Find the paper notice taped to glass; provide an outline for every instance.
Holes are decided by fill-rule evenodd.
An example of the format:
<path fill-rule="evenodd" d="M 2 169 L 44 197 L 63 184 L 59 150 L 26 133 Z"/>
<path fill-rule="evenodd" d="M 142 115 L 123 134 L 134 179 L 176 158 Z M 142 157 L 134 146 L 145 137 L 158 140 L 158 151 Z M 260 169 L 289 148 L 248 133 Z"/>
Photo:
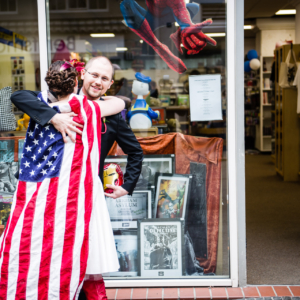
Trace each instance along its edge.
<path fill-rule="evenodd" d="M 189 76 L 189 85 L 190 105 L 190 109 L 191 121 L 203 121 L 222 120 L 222 108 L 221 85 L 221 74 L 214 74 L 212 75 L 195 75 Z"/>

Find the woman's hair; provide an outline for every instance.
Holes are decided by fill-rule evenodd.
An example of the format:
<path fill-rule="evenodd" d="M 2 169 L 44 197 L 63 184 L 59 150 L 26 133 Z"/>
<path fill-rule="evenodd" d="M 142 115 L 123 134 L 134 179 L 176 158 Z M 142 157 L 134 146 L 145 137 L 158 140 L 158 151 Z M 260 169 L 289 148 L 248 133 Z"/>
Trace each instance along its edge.
<path fill-rule="evenodd" d="M 78 73 L 75 67 L 71 67 L 67 69 L 60 71 L 61 66 L 65 63 L 67 62 L 64 61 L 56 61 L 50 65 L 50 67 L 46 75 L 45 80 L 48 85 L 49 89 L 57 94 L 57 96 L 65 96 L 71 94 L 74 90 L 74 89 L 76 82 L 76 78 L 78 75 Z"/>

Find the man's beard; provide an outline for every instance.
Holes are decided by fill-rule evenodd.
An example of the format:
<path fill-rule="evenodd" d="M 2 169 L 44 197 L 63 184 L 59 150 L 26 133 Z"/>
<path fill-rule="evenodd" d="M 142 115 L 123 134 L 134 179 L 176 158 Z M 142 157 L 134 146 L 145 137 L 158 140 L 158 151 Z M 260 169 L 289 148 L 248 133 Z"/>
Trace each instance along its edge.
<path fill-rule="evenodd" d="M 96 92 L 94 91 L 92 86 L 90 85 L 87 91 L 87 94 L 92 98 L 100 98 L 104 93 L 102 88 L 100 88 L 98 92 Z"/>

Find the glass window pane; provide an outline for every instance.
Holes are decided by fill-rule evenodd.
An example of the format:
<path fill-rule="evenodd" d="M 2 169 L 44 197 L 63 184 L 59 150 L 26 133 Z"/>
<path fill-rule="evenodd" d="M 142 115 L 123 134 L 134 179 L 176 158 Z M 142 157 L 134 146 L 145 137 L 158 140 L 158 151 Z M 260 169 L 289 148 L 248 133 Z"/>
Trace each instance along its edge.
<path fill-rule="evenodd" d="M 86 8 L 87 4 L 86 6 L 86 0 L 78 0 L 78 8 Z"/>
<path fill-rule="evenodd" d="M 112 142 L 122 140 L 117 147 L 103 151 L 99 174 L 104 184 L 122 184 L 125 180 L 125 186 L 135 186 L 132 196 L 125 195 L 119 199 L 106 198 L 114 240 L 108 247 L 118 260 L 119 270 L 112 268 L 106 279 L 122 279 L 130 277 L 134 279 L 215 278 L 229 278 L 228 213 L 227 130 L 226 41 L 226 2 L 201 5 L 175 1 L 159 1 L 164 12 L 169 11 L 163 18 L 143 1 L 110 2 L 109 12 L 82 15 L 80 22 L 72 10 L 66 11 L 67 17 L 51 12 L 49 30 L 51 34 L 51 61 L 76 59 L 86 63 L 95 56 L 106 56 L 114 66 L 113 78 L 111 68 L 104 70 L 103 62 L 96 60 L 88 66 L 88 72 L 80 82 L 81 91 L 91 100 L 103 94 L 125 96 L 130 100 L 131 107 L 122 113 L 125 132 L 130 126 L 129 137 L 124 137 L 124 132 L 117 130 Z M 133 184 L 129 179 L 136 173 L 130 166 L 139 160 L 137 144 L 143 149 L 144 159 L 136 167 L 142 171 Z M 106 8 L 107 1 L 89 0 L 89 9 Z M 112 130 L 112 122 L 106 122 L 107 133 L 102 134 L 102 148 L 105 143 L 106 134 Z M 57 25 L 58 20 L 65 22 L 67 32 L 61 33 Z M 130 156 L 123 155 L 129 152 L 127 147 L 134 150 Z M 108 71 L 108 86 L 103 80 Z M 203 28 L 199 30 L 199 23 L 203 23 Z M 179 23 L 175 22 L 174 13 Z"/>
<path fill-rule="evenodd" d="M 96 9 L 99 7 L 97 5 L 98 1 L 96 0 L 89 0 L 89 9 Z"/>
<path fill-rule="evenodd" d="M 9 8 L 8 6 L 8 10 L 14 12 L 12 11 L 16 11 L 16 0 L 12 0 L 8 2 Z"/>
<path fill-rule="evenodd" d="M 26 90 L 37 91 L 41 90 L 40 83 L 40 70 L 38 26 L 37 7 L 37 1 L 18 1 L 18 9 L 16 14 L 6 14 L 1 12 L 8 9 L 6 5 L 9 3 L 9 11 L 16 11 L 16 0 L 11 1 L 1 0 L 0 34 L 1 38 L 0 47 L 0 59 L 1 63 L 0 82 L 1 114 L 0 112 L 0 209 L 1 213 L 0 220 L 0 232 L 6 225 L 11 209 L 14 193 L 17 187 L 17 179 L 14 175 L 19 172 L 20 167 L 20 163 L 26 132 L 28 126 L 29 118 L 18 106 L 11 106 L 10 97 L 13 92 Z M 22 94 L 21 99 L 26 98 Z"/>
<path fill-rule="evenodd" d="M 69 0 L 69 8 L 77 8 L 78 6 L 78 0 Z"/>
<path fill-rule="evenodd" d="M 57 9 L 61 10 L 65 10 L 66 8 L 66 1 L 64 0 L 56 0 L 57 2 Z"/>
<path fill-rule="evenodd" d="M 8 4 L 7 0 L 1 0 L 0 4 L 0 8 L 2 12 L 8 11 Z"/>

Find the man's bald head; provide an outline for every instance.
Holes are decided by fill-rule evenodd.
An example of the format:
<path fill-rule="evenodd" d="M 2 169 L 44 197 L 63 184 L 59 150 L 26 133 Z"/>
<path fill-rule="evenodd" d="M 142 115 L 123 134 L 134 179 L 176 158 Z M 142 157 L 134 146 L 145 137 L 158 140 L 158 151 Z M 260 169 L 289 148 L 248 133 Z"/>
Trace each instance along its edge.
<path fill-rule="evenodd" d="M 112 71 L 111 75 L 111 79 L 113 78 L 114 74 L 114 68 L 111 62 L 107 57 L 103 56 L 96 56 L 98 57 L 94 57 L 89 60 L 86 65 L 85 68 L 88 71 L 92 66 L 93 65 L 99 63 L 101 64 L 106 62 L 110 64 Z"/>

